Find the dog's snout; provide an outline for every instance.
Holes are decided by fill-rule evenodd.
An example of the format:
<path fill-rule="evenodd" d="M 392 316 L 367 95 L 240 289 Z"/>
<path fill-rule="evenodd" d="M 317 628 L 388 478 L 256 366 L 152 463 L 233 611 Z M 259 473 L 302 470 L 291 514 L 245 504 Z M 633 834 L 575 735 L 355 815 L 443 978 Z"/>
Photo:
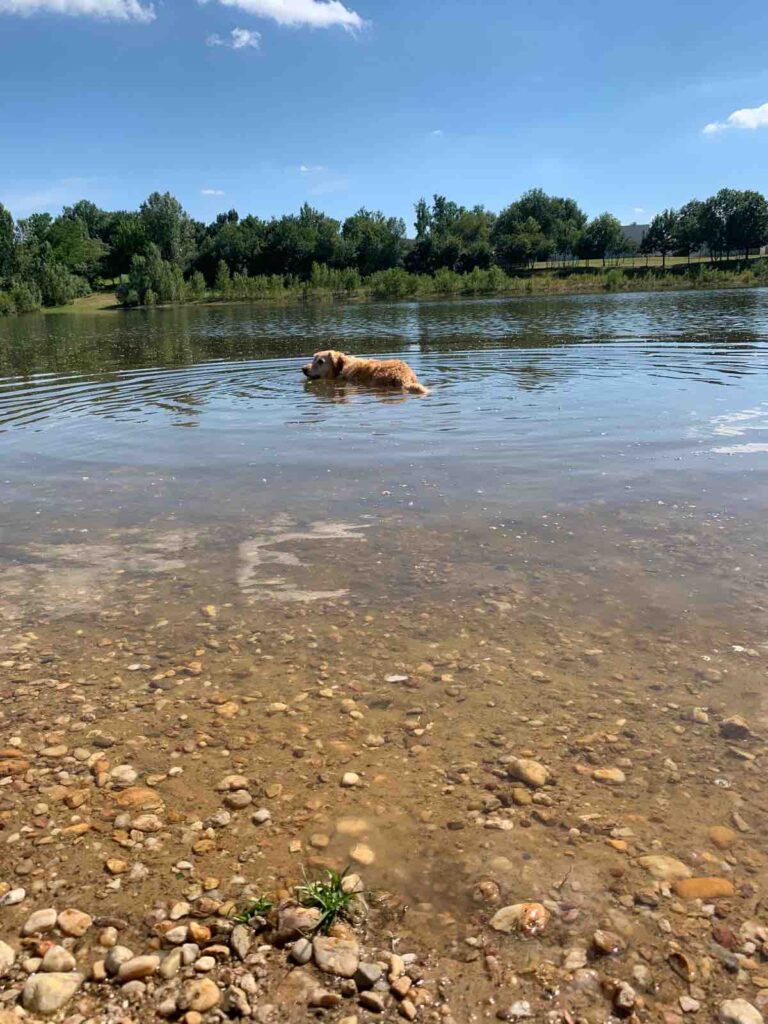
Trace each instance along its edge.
<path fill-rule="evenodd" d="M 307 377 L 309 377 L 310 373 L 310 368 L 307 364 L 301 368 L 303 374 Z"/>

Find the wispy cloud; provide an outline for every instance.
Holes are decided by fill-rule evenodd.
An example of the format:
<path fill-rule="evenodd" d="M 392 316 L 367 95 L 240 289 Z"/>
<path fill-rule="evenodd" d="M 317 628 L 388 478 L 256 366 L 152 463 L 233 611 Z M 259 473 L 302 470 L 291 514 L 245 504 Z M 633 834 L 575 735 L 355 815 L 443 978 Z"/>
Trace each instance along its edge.
<path fill-rule="evenodd" d="M 646 212 L 645 208 L 644 208 L 637 206 L 633 208 L 633 213 L 636 214 L 645 214 Z"/>
<path fill-rule="evenodd" d="M 743 108 L 732 112 L 724 122 L 713 122 L 706 125 L 703 130 L 704 135 L 713 135 L 729 129 L 755 130 L 759 128 L 768 128 L 768 102 L 752 108 Z"/>
<path fill-rule="evenodd" d="M 439 137 L 444 135 L 444 131 L 441 129 L 434 129 L 436 130 L 432 130 L 430 134 L 435 137 Z"/>
<path fill-rule="evenodd" d="M 224 190 L 215 188 L 202 188 L 201 191 L 201 195 L 208 197 L 220 197 L 226 194 Z"/>
<path fill-rule="evenodd" d="M 236 28 L 231 31 L 229 38 L 224 38 L 217 34 L 209 35 L 206 40 L 206 44 L 211 47 L 225 47 L 235 50 L 250 49 L 248 48 L 258 49 L 260 45 L 260 33 L 246 29 L 240 28 Z"/>
<path fill-rule="evenodd" d="M 151 3 L 143 5 L 137 0 L 0 0 L 0 14 L 22 15 L 26 16 L 44 13 L 74 16 L 92 17 L 103 20 L 130 21 L 148 23 L 155 19 L 154 7 Z"/>
<path fill-rule="evenodd" d="M 301 164 L 298 169 L 301 176 L 306 182 L 308 196 L 320 196 L 347 191 L 349 183 L 348 178 L 323 165 Z"/>
<path fill-rule="evenodd" d="M 16 217 L 22 217 L 40 211 L 56 212 L 63 206 L 77 201 L 87 194 L 94 198 L 94 187 L 98 186 L 92 179 L 74 177 L 40 185 L 27 190 L 10 190 L 0 191 L 0 202 Z"/>
<path fill-rule="evenodd" d="M 223 6 L 236 8 L 254 16 L 273 20 L 281 25 L 292 27 L 328 28 L 338 26 L 352 32 L 362 29 L 367 23 L 357 12 L 347 7 L 339 0 L 217 0 Z M 203 4 L 209 0 L 198 0 Z"/>

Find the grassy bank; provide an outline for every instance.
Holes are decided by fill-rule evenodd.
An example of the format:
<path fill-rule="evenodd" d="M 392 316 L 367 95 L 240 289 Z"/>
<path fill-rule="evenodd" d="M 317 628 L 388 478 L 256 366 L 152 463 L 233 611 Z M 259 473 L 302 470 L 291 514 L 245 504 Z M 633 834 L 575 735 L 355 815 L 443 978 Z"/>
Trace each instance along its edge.
<path fill-rule="evenodd" d="M 385 271 L 362 280 L 355 272 L 316 267 L 311 279 L 305 282 L 279 276 L 251 277 L 236 274 L 217 289 L 197 290 L 193 293 L 182 289 L 174 301 L 148 305 L 199 304 L 239 301 L 260 301 L 280 303 L 432 299 L 442 297 L 497 297 L 521 295 L 555 295 L 755 287 L 768 286 L 768 257 L 741 265 L 678 265 L 666 268 L 575 268 L 553 271 L 534 269 L 512 277 L 496 267 L 464 274 L 442 269 L 434 275 L 414 275 L 399 269 Z M 52 308 L 44 312 L 104 312 L 121 308 L 113 291 L 101 291 L 80 299 L 68 306 Z"/>

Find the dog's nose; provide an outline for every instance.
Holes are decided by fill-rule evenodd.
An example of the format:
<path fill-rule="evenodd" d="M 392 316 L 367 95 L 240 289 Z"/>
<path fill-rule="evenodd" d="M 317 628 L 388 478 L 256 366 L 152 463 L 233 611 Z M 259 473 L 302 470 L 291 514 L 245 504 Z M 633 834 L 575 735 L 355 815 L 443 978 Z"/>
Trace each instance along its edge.
<path fill-rule="evenodd" d="M 302 369 L 302 373 L 307 377 L 309 377 L 309 368 L 308 366 L 304 366 L 300 369 Z"/>

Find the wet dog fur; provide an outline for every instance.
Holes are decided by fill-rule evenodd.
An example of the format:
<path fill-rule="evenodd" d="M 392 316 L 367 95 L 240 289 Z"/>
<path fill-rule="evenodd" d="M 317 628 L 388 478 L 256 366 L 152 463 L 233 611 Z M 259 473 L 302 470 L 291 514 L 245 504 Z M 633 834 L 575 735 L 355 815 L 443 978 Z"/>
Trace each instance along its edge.
<path fill-rule="evenodd" d="M 325 350 L 315 354 L 311 362 L 302 367 L 302 371 L 309 380 L 344 381 L 358 384 L 384 387 L 421 395 L 427 395 L 429 390 L 421 384 L 413 370 L 404 362 L 399 360 L 386 360 L 360 359 L 335 350 Z"/>

